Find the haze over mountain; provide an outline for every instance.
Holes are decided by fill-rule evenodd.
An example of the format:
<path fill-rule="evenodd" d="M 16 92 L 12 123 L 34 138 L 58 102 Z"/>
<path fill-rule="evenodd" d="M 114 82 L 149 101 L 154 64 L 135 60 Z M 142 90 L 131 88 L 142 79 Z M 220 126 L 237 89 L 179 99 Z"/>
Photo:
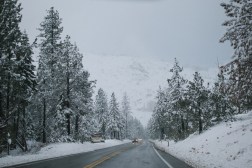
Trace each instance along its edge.
<path fill-rule="evenodd" d="M 173 62 L 166 62 L 158 59 L 152 58 L 121 56 L 100 55 L 88 54 L 84 54 L 83 64 L 85 69 L 86 69 L 90 72 L 92 80 L 97 80 L 94 97 L 95 96 L 99 88 L 103 88 L 107 95 L 110 100 L 111 93 L 114 92 L 118 101 L 121 106 L 121 101 L 124 93 L 126 92 L 130 100 L 132 115 L 139 119 L 145 127 L 150 118 L 156 101 L 155 97 L 159 86 L 166 87 L 167 83 L 167 79 L 171 76 L 170 70 L 173 65 Z M 216 69 L 198 70 L 201 74 L 206 83 L 210 82 L 210 84 L 214 82 L 218 71 L 216 66 Z M 183 74 L 187 80 L 191 80 L 196 69 L 188 68 L 184 68 Z"/>

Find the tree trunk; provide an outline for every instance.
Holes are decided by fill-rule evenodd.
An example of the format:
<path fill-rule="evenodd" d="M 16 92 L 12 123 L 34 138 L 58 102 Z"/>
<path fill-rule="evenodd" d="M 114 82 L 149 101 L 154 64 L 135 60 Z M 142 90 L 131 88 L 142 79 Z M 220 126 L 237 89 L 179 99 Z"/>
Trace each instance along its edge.
<path fill-rule="evenodd" d="M 68 71 L 67 73 L 67 96 L 68 102 L 70 99 L 70 76 Z M 70 102 L 68 103 L 70 104 Z M 71 105 L 69 105 L 69 106 L 70 106 Z"/>
<path fill-rule="evenodd" d="M 237 106 L 238 108 L 238 114 L 241 114 L 241 107 L 239 103 L 239 101 Z"/>
<path fill-rule="evenodd" d="M 7 134 L 10 130 L 9 125 L 10 109 L 9 111 L 10 107 L 10 75 L 8 72 L 7 86 L 6 101 L 6 122 Z M 10 153 L 10 146 L 8 142 L 7 144 L 8 156 Z M 10 138 L 9 136 L 8 138 Z"/>
<path fill-rule="evenodd" d="M 25 105 L 23 105 L 23 124 L 22 122 L 23 126 L 23 132 L 22 130 L 23 136 L 23 140 L 25 151 L 29 150 L 28 149 L 26 141 L 26 112 Z"/>
<path fill-rule="evenodd" d="M 67 121 L 67 132 L 69 136 L 71 132 L 70 131 L 70 114 L 68 114 L 66 115 Z"/>
<path fill-rule="evenodd" d="M 188 136 L 189 129 L 187 116 L 184 122 L 185 122 L 185 137 Z"/>
<path fill-rule="evenodd" d="M 6 103 L 6 120 L 7 126 L 8 128 L 9 116 L 10 102 L 10 76 L 8 73 L 7 87 Z"/>
<path fill-rule="evenodd" d="M 221 119 L 220 118 L 220 110 L 218 106 L 218 102 L 217 104 L 216 102 L 215 107 L 217 114 L 217 119 L 218 123 L 219 123 Z"/>
<path fill-rule="evenodd" d="M 8 142 L 7 145 L 7 154 L 10 155 L 10 146 Z"/>
<path fill-rule="evenodd" d="M 201 109 L 199 108 L 199 110 L 198 110 L 198 116 L 199 118 L 198 117 L 199 121 L 198 121 L 199 122 L 199 134 L 201 134 L 203 129 L 204 129 L 202 128 L 203 126 L 202 126 L 202 119 L 201 119 L 201 116 L 202 114 L 201 114 Z M 200 107 L 200 106 L 199 106 Z"/>
<path fill-rule="evenodd" d="M 181 118 L 181 127 L 182 131 L 181 129 L 182 135 L 182 139 L 186 138 L 185 137 L 185 125 L 184 120 L 182 115 Z"/>
<path fill-rule="evenodd" d="M 78 135 L 79 129 L 79 115 L 77 115 L 75 121 L 75 134 Z"/>
<path fill-rule="evenodd" d="M 1 126 L 5 125 L 4 124 L 4 120 L 5 116 L 4 118 L 4 112 L 2 106 L 2 97 L 1 90 L 0 91 L 0 124 L 3 124 Z M 1 128 L 0 129 L 0 142 L 1 144 L 3 140 L 5 136 L 5 135 L 3 130 L 5 129 Z M 0 150 L 0 154 L 2 152 L 1 148 Z M 0 90 L 1 89 L 3 88 L 0 88 Z"/>
<path fill-rule="evenodd" d="M 20 116 L 20 109 L 18 106 L 17 116 L 17 120 L 15 124 L 14 123 L 15 127 L 14 125 L 15 129 L 15 135 L 14 142 L 16 148 L 16 139 L 18 138 L 19 134 L 19 130 Z"/>
<path fill-rule="evenodd" d="M 105 135 L 106 130 L 105 126 L 105 122 L 103 122 L 102 125 L 102 131 L 104 137 Z"/>
<path fill-rule="evenodd" d="M 126 112 L 126 133 L 125 137 L 128 138 L 128 121 L 127 117 L 128 117 Z"/>
<path fill-rule="evenodd" d="M 0 121 L 2 121 L 4 117 L 4 114 L 2 106 L 2 92 L 1 94 L 2 86 L 0 89 Z"/>
<path fill-rule="evenodd" d="M 43 100 L 43 133 L 42 142 L 45 143 L 46 143 L 46 101 L 44 97 Z"/>
<path fill-rule="evenodd" d="M 164 138 L 164 130 L 163 126 L 160 130 L 161 136 L 160 135 L 160 140 L 163 140 Z"/>
<path fill-rule="evenodd" d="M 67 108 L 70 108 L 70 83 L 69 72 L 67 72 Z M 68 114 L 66 115 L 67 119 L 67 130 L 69 136 L 71 132 L 70 131 L 71 127 L 70 126 L 70 114 Z"/>

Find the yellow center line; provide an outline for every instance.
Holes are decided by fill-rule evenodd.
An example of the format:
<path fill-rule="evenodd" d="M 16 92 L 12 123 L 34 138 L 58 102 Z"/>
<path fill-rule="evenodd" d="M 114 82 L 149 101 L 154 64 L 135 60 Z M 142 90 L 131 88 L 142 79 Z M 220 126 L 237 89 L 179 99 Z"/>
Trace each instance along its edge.
<path fill-rule="evenodd" d="M 83 167 L 86 168 L 92 168 L 96 166 L 109 159 L 110 159 L 115 156 L 121 153 L 122 152 L 123 152 L 133 147 L 128 147 L 124 148 L 118 151 L 114 152 L 111 153 L 93 162 Z"/>
<path fill-rule="evenodd" d="M 110 159 L 115 156 L 119 154 L 120 153 L 122 152 L 117 151 L 119 152 L 114 152 L 106 156 L 102 157 L 102 158 L 95 161 L 90 164 L 89 164 L 83 168 L 92 168 L 96 166 L 109 159 Z"/>

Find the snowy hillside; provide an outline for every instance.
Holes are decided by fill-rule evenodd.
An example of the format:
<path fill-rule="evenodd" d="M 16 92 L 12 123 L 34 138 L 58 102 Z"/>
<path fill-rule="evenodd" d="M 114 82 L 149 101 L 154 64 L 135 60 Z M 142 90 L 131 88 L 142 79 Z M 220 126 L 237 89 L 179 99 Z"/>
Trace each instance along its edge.
<path fill-rule="evenodd" d="M 173 155 L 192 164 L 197 167 L 214 168 L 212 167 L 225 168 L 252 168 L 252 112 L 249 113 L 236 116 L 237 121 L 233 122 L 224 122 L 216 126 L 211 128 L 207 131 L 200 135 L 192 135 L 186 139 L 182 141 L 177 143 L 171 142 L 169 148 L 166 142 L 155 141 L 156 145 L 160 148 Z"/>
<path fill-rule="evenodd" d="M 98 55 L 88 54 L 84 55 L 83 63 L 84 67 L 89 71 L 91 75 L 91 79 L 97 79 L 96 92 L 99 88 L 103 88 L 106 92 L 109 99 L 112 92 L 115 92 L 117 99 L 121 102 L 122 97 L 124 92 L 126 92 L 130 100 L 132 113 L 136 117 L 145 125 L 150 118 L 154 106 L 155 96 L 159 86 L 163 87 L 166 86 L 166 82 L 167 78 L 171 75 L 169 71 L 174 63 L 172 62 L 167 62 L 151 58 L 116 56 Z M 214 81 L 217 72 L 216 69 L 213 69 L 209 71 L 199 71 L 202 75 L 206 82 L 210 82 Z M 187 79 L 191 79 L 195 70 L 184 68 L 184 74 Z"/>

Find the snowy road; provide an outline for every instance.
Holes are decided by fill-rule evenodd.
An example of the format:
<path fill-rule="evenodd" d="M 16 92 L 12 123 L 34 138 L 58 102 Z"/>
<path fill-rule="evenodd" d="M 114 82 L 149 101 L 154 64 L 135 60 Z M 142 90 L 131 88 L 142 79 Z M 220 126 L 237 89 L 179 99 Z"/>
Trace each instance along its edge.
<path fill-rule="evenodd" d="M 191 168 L 190 166 L 166 153 L 160 151 L 155 149 L 151 143 L 147 141 L 142 142 L 144 143 L 137 144 L 135 148 L 130 149 L 120 153 L 116 156 L 98 165 L 97 168 L 109 168 L 113 167 L 124 168 L 176 168 Z"/>
<path fill-rule="evenodd" d="M 177 159 L 167 154 L 160 151 L 155 150 L 150 142 L 145 141 L 137 144 L 132 144 L 130 143 L 116 146 L 107 148 L 85 153 L 56 158 L 23 164 L 15 167 L 24 168 L 53 168 L 57 167 L 64 168 L 91 168 L 95 167 L 100 168 L 109 168 L 113 167 L 124 168 L 167 168 L 167 167 L 174 168 L 190 168 L 189 166 Z"/>

